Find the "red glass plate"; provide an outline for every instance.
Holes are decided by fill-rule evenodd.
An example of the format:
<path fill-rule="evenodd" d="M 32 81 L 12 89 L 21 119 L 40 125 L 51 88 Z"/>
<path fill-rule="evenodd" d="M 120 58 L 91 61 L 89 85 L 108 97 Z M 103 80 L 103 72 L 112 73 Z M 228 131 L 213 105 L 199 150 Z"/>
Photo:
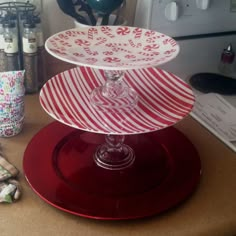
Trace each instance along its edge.
<path fill-rule="evenodd" d="M 45 201 L 55 207 L 69 213 L 89 218 L 108 220 L 133 219 L 150 216 L 164 211 L 174 206 L 179 203 L 190 195 L 196 187 L 199 181 L 201 169 L 200 160 L 196 150 L 189 140 L 179 131 L 172 127 L 156 132 L 139 135 L 135 135 L 127 136 L 125 142 L 135 150 L 136 158 L 134 163 L 131 167 L 121 171 L 107 170 L 97 166 L 93 160 L 93 154 L 96 148 L 99 144 L 104 142 L 104 135 L 91 133 L 73 129 L 58 122 L 53 122 L 44 128 L 36 134 L 27 147 L 24 155 L 23 166 L 26 178 L 33 190 Z"/>

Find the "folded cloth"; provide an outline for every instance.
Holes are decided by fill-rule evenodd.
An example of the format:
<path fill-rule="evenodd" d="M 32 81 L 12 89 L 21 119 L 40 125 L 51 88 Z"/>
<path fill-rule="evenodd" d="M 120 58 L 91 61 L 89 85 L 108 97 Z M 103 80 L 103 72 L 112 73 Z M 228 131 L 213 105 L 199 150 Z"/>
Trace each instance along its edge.
<path fill-rule="evenodd" d="M 13 178 L 17 176 L 19 172 L 17 169 L 4 158 L 0 155 L 0 202 L 6 202 L 11 203 L 14 201 L 19 199 L 21 194 L 21 191 L 20 186 L 17 180 L 13 179 Z"/>

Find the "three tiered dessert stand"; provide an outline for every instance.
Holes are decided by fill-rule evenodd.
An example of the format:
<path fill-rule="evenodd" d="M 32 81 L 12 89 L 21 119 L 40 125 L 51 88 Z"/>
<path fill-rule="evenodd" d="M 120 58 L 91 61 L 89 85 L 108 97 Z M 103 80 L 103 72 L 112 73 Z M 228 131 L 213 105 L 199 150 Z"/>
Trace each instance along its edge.
<path fill-rule="evenodd" d="M 50 124 L 37 133 L 30 142 L 25 152 L 24 159 L 24 167 L 25 175 L 32 189 L 43 199 L 50 204 L 62 210 L 73 214 L 90 218 L 108 220 L 132 219 L 145 217 L 160 213 L 176 205 L 188 197 L 194 190 L 199 181 L 201 168 L 199 156 L 190 141 L 179 131 L 171 126 L 188 115 L 194 105 L 194 97 L 191 88 L 179 78 L 173 74 L 153 67 L 167 62 L 176 57 L 179 51 L 179 46 L 173 39 L 163 34 L 150 30 L 124 26 L 99 26 L 67 30 L 51 36 L 46 43 L 47 51 L 59 59 L 79 66 L 59 74 L 50 79 L 40 91 L 40 102 L 45 111 L 57 121 Z"/>

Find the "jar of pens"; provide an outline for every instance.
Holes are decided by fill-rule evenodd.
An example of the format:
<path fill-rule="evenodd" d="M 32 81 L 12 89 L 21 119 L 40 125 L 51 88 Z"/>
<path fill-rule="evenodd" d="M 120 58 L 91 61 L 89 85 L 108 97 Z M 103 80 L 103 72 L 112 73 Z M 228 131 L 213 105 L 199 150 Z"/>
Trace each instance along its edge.
<path fill-rule="evenodd" d="M 38 6 L 29 1 L 22 2 L 14 1 L 9 2 L 0 3 L 0 122 L 0 137 L 9 137 L 18 134 L 22 129 L 24 121 L 24 97 L 25 93 L 35 93 L 41 88 L 46 81 L 45 61 L 44 58 L 45 54 L 44 47 L 43 33 L 41 25 L 41 17 Z"/>

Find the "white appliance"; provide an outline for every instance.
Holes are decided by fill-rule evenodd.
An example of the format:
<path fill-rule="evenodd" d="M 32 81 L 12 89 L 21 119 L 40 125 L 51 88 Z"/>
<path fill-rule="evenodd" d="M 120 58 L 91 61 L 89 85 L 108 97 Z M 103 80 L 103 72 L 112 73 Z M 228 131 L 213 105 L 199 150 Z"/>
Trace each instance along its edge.
<path fill-rule="evenodd" d="M 173 73 L 187 81 L 191 75 L 202 72 L 210 72 L 219 73 L 218 68 L 222 51 L 230 42 L 236 52 L 236 0 L 230 0 L 224 1 L 220 0 L 137 0 L 136 14 L 134 21 L 134 25 L 139 27 L 148 28 L 158 31 L 173 37 L 177 40 L 181 48 L 180 53 L 177 58 L 163 66 L 161 68 Z M 214 94 L 204 95 L 195 90 L 197 101 L 196 106 L 191 114 L 196 119 L 233 150 L 236 151 L 236 96 L 219 96 Z M 235 73 L 229 75 L 236 78 L 236 63 L 234 69 Z"/>

